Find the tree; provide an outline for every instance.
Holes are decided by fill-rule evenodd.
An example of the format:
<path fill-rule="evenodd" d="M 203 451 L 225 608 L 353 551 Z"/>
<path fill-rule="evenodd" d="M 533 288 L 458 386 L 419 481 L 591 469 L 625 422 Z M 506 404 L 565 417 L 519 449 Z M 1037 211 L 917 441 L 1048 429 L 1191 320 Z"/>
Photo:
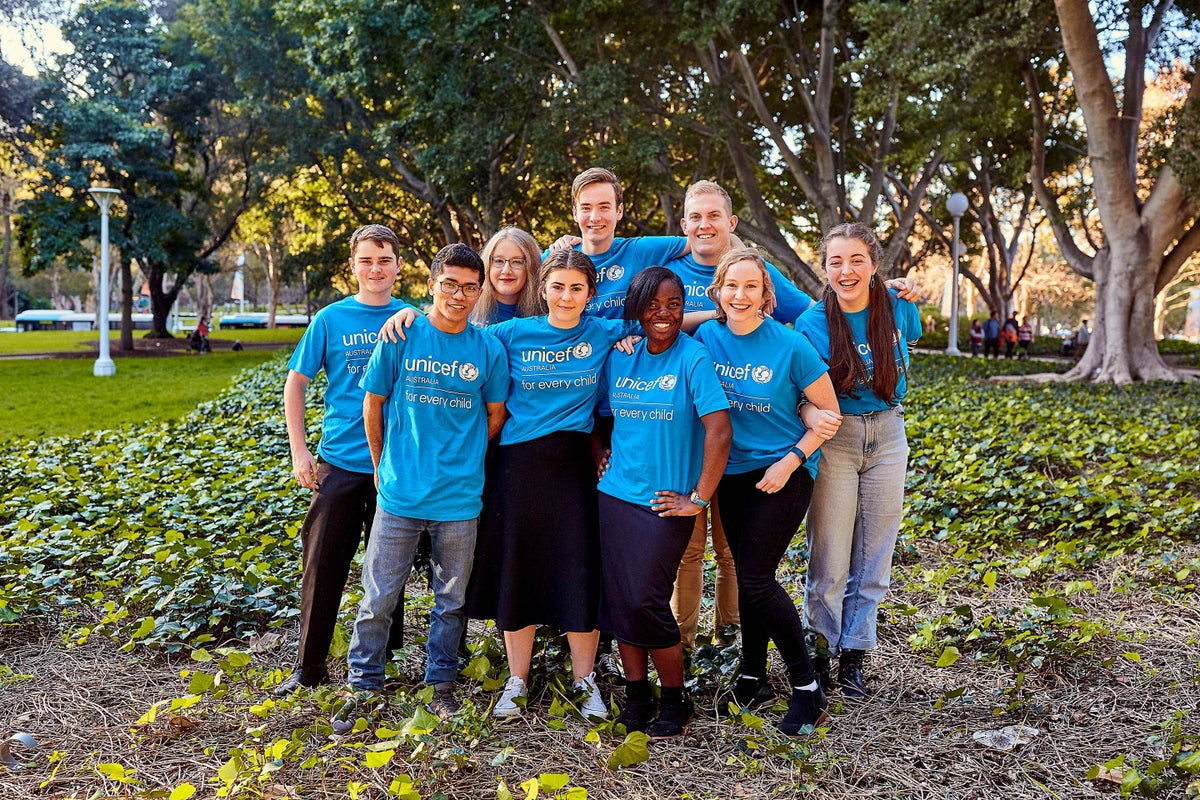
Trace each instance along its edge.
<path fill-rule="evenodd" d="M 1193 122 L 1200 117 L 1200 76 L 1195 73 L 1179 104 L 1179 125 L 1162 161 L 1150 160 L 1155 148 L 1140 148 L 1148 59 L 1170 30 L 1173 15 L 1181 15 L 1173 0 L 1136 0 L 1117 9 L 1101 4 L 1099 12 L 1112 11 L 1115 18 L 1105 23 L 1123 22 L 1127 35 L 1117 48 L 1124 60 L 1124 74 L 1118 88 L 1110 74 L 1099 34 L 1100 25 L 1086 0 L 1055 0 L 1064 49 L 1087 134 L 1087 151 L 1095 202 L 1102 231 L 1098 248 L 1090 255 L 1078 244 L 1069 226 L 1059 197 L 1050 189 L 1045 164 L 1045 143 L 1049 137 L 1041 85 L 1032 64 L 1025 71 L 1034 113 L 1032 177 L 1039 204 L 1046 210 L 1063 255 L 1074 270 L 1095 280 L 1096 304 L 1091 343 L 1077 366 L 1064 376 L 1068 380 L 1111 381 L 1120 384 L 1153 379 L 1178 380 L 1183 376 L 1163 363 L 1154 336 L 1154 301 L 1200 244 L 1200 185 L 1188 171 L 1199 160 Z"/>

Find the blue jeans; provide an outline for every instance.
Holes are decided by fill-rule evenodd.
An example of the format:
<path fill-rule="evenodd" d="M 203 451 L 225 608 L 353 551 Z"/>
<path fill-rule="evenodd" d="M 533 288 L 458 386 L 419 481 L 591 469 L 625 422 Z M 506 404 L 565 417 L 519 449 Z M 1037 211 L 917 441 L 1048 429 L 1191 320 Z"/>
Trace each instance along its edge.
<path fill-rule="evenodd" d="M 454 681 L 459 672 L 457 650 L 465 623 L 464 600 L 473 562 L 477 520 L 442 522 L 396 516 L 377 508 L 366 552 L 363 574 L 364 595 L 360 604 L 348 655 L 350 686 L 355 689 L 377 690 L 383 688 L 389 633 L 398 598 L 410 573 L 418 540 L 423 530 L 430 534 L 432 550 L 434 605 L 430 615 L 425 682 L 431 685 Z"/>
<path fill-rule="evenodd" d="M 877 646 L 877 610 L 890 584 L 891 563 L 903 510 L 903 492 L 909 449 L 905 433 L 903 408 L 898 407 L 867 415 L 845 415 L 838 433 L 821 447 L 822 455 L 806 522 L 810 556 L 803 617 L 804 626 L 826 636 L 833 652 L 844 649 L 867 650 Z"/>

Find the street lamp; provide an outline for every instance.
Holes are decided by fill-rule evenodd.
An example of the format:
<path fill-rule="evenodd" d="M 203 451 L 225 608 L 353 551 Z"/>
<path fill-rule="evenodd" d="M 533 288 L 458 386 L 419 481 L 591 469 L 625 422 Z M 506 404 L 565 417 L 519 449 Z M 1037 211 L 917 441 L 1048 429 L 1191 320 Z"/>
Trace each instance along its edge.
<path fill-rule="evenodd" d="M 116 371 L 115 363 L 111 357 L 110 334 L 108 316 L 109 284 L 109 207 L 120 194 L 119 190 L 103 187 L 90 187 L 87 191 L 101 209 L 101 267 L 100 286 L 98 292 L 98 301 L 100 340 L 98 357 L 94 364 L 93 371 L 94 376 L 113 376 Z"/>
<path fill-rule="evenodd" d="M 966 195 L 956 191 L 947 199 L 946 206 L 953 219 L 952 259 L 953 263 L 951 291 L 951 311 L 948 344 L 945 352 L 950 355 L 961 355 L 958 346 L 959 308 L 959 276 L 960 244 L 960 221 L 963 214 L 967 211 L 969 203 Z"/>
<path fill-rule="evenodd" d="M 237 260 L 238 271 L 236 276 L 236 280 L 238 289 L 239 313 L 244 315 L 245 297 L 244 270 L 246 259 L 244 252 L 241 252 Z"/>

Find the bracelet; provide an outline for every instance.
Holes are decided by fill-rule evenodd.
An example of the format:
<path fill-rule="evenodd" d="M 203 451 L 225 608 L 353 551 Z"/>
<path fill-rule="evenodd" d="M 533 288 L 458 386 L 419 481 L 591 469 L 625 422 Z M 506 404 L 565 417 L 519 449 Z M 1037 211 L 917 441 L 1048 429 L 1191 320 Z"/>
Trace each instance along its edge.
<path fill-rule="evenodd" d="M 689 501 L 703 509 L 709 508 L 711 502 L 701 499 L 697 491 L 693 490 L 689 496 Z"/>
<path fill-rule="evenodd" d="M 800 466 L 802 466 L 806 463 L 808 456 L 804 452 L 799 446 L 792 446 L 789 451 L 791 453 L 796 455 L 800 460 Z"/>

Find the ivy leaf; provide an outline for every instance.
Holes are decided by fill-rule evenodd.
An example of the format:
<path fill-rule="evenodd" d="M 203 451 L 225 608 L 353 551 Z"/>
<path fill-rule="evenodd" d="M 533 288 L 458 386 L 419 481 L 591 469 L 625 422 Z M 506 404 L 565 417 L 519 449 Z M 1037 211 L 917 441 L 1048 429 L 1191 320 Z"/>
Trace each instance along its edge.
<path fill-rule="evenodd" d="M 935 665 L 938 668 L 943 668 L 951 666 L 959 660 L 960 656 L 960 652 L 957 647 L 951 645 L 945 647 Z"/>
<path fill-rule="evenodd" d="M 186 782 L 172 789 L 168 800 L 188 800 L 196 793 L 196 789 L 193 784 Z"/>
<path fill-rule="evenodd" d="M 390 749 L 378 752 L 368 752 L 365 757 L 365 763 L 368 768 L 373 769 L 377 769 L 385 765 L 391 760 L 395 753 L 395 749 Z"/>
<path fill-rule="evenodd" d="M 609 758 L 607 763 L 609 768 L 615 770 L 648 760 L 648 737 L 644 732 L 638 731 L 629 732 L 622 744 L 617 747 Z"/>
<path fill-rule="evenodd" d="M 543 773 L 539 775 L 538 783 L 541 789 L 547 792 L 553 793 L 562 788 L 569 782 L 569 776 L 565 773 Z"/>

